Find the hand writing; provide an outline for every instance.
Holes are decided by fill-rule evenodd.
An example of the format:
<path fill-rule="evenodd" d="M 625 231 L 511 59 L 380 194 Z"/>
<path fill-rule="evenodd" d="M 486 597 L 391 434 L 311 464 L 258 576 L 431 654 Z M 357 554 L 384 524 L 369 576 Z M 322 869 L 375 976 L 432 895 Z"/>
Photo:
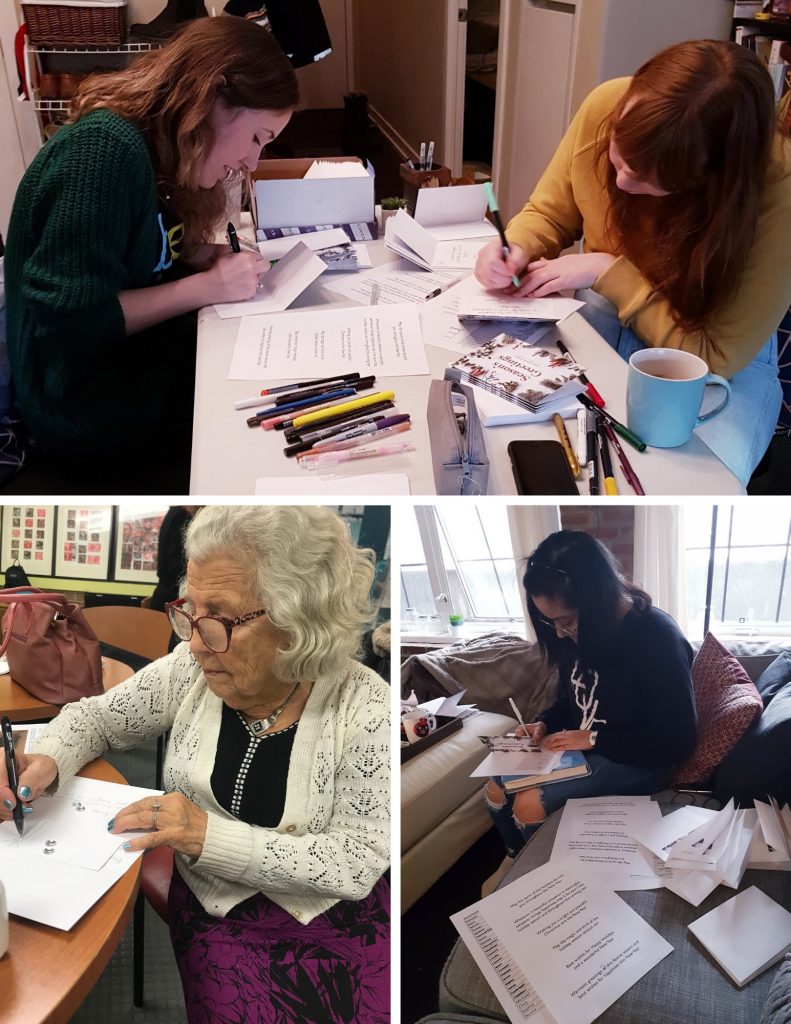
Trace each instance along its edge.
<path fill-rule="evenodd" d="M 543 297 L 568 289 L 574 290 L 592 287 L 595 282 L 615 260 L 615 256 L 605 253 L 587 253 L 562 256 L 552 260 L 540 259 L 528 264 L 526 273 L 521 282 L 520 288 L 514 291 L 515 297 Z"/>
<path fill-rule="evenodd" d="M 42 793 L 54 781 L 58 774 L 58 767 L 54 759 L 46 755 L 26 754 L 17 750 L 16 757 L 19 774 L 18 793 L 26 807 Z M 18 795 L 14 794 L 8 784 L 7 772 L 4 758 L 0 756 L 0 820 L 10 820 Z"/>
<path fill-rule="evenodd" d="M 525 266 L 527 261 L 524 251 L 517 245 L 510 246 L 510 256 L 504 260 L 500 241 L 496 239 L 482 248 L 478 254 L 474 273 L 477 280 L 486 288 L 493 290 L 509 289 L 513 292 L 512 277 L 520 273 Z"/>
<path fill-rule="evenodd" d="M 250 252 L 242 252 L 235 254 L 224 254 L 219 256 L 211 268 L 205 272 L 207 287 L 207 304 L 214 303 L 245 301 L 255 296 L 259 283 L 259 277 L 268 271 L 270 267 L 269 261 L 260 256 Z"/>

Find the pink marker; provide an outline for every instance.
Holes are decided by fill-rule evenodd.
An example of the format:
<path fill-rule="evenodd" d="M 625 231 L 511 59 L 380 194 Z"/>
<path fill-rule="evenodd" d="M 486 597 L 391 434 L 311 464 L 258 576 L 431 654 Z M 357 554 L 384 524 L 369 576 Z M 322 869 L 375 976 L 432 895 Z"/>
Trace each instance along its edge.
<path fill-rule="evenodd" d="M 416 450 L 415 446 L 406 444 L 395 444 L 373 447 L 358 447 L 346 451 L 332 452 L 308 456 L 299 462 L 302 467 L 312 470 L 345 462 L 372 457 L 377 457 L 396 454 L 403 454 Z"/>

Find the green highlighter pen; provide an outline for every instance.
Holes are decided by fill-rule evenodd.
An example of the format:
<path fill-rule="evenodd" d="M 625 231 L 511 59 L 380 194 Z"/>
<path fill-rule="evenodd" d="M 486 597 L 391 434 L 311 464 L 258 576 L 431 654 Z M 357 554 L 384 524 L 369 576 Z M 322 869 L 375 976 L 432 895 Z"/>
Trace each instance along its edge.
<path fill-rule="evenodd" d="M 499 212 L 499 208 L 492 187 L 491 182 L 485 182 L 484 187 L 487 198 L 488 206 L 492 214 L 493 220 L 500 237 L 503 257 L 506 258 L 510 255 L 510 249 L 505 234 L 504 227 Z M 520 284 L 519 277 L 515 274 L 512 278 L 513 285 L 518 288 Z"/>
<path fill-rule="evenodd" d="M 606 420 L 615 432 L 637 450 L 641 452 L 645 451 L 647 446 L 642 439 L 614 417 L 607 410 L 596 406 L 589 396 L 584 393 L 580 393 L 576 397 L 579 402 L 591 411 L 596 413 Z"/>

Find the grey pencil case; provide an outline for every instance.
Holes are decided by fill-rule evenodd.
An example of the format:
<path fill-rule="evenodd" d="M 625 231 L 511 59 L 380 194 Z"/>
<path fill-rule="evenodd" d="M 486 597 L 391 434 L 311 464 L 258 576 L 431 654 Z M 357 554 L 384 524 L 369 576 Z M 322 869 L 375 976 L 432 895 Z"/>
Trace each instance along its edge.
<path fill-rule="evenodd" d="M 483 432 L 476 408 L 473 388 L 454 380 L 435 380 L 431 382 L 428 401 L 427 416 L 436 494 L 442 495 L 485 495 L 487 491 L 489 464 L 483 439 Z"/>

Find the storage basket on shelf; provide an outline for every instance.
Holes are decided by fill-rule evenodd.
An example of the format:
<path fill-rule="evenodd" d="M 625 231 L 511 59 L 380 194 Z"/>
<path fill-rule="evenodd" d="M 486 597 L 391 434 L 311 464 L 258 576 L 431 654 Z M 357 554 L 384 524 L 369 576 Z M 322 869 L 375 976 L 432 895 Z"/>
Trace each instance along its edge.
<path fill-rule="evenodd" d="M 122 45 L 127 39 L 127 0 L 22 0 L 21 6 L 31 42 L 36 45 L 57 46 L 107 46 Z"/>

